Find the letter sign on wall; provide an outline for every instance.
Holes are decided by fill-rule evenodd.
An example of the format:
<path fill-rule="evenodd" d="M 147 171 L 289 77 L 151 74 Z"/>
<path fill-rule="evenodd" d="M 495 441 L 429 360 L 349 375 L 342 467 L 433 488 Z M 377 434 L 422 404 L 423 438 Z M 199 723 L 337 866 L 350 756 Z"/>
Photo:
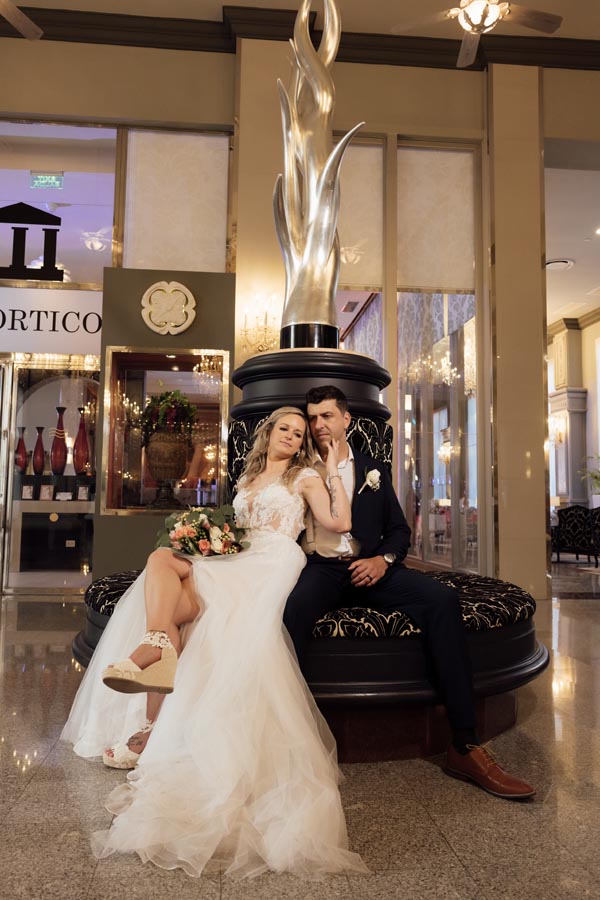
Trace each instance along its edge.
<path fill-rule="evenodd" d="M 36 352 L 70 354 L 100 354 L 102 319 L 102 293 L 98 291 L 61 290 L 6 287 L 0 287 L 0 352 Z"/>

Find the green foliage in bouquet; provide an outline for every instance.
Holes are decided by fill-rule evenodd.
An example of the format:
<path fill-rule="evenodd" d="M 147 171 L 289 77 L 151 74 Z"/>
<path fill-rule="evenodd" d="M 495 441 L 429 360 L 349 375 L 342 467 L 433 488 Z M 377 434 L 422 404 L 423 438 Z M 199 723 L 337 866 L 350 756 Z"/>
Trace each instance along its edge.
<path fill-rule="evenodd" d="M 215 509 L 211 508 L 193 507 L 183 512 L 176 512 L 166 517 L 163 528 L 158 532 L 155 548 L 166 547 L 190 555 L 227 555 L 237 553 L 249 546 L 247 542 L 241 541 L 246 531 L 236 525 L 233 506 L 226 505 Z"/>
<path fill-rule="evenodd" d="M 141 415 L 142 447 L 146 447 L 153 433 L 166 432 L 186 435 L 191 441 L 192 429 L 195 422 L 197 413 L 196 407 L 178 390 L 151 395 Z"/>

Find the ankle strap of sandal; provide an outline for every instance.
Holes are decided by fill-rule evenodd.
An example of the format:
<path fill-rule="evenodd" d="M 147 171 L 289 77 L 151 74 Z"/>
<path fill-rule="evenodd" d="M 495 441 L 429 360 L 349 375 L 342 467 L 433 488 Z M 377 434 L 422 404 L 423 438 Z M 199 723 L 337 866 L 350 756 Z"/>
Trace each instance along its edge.
<path fill-rule="evenodd" d="M 163 649 L 174 647 L 167 633 L 163 631 L 152 630 L 147 632 L 142 639 L 140 643 Z"/>

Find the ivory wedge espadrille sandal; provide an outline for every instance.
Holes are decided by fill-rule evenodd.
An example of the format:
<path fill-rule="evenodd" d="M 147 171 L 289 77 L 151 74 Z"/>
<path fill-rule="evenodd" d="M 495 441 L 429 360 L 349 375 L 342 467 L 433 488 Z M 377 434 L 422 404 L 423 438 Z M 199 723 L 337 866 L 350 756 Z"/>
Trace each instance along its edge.
<path fill-rule="evenodd" d="M 153 692 L 167 694 L 173 691 L 174 681 L 177 662 L 177 653 L 167 633 L 162 631 L 148 631 L 141 642 L 161 649 L 161 659 L 143 669 L 138 666 L 129 658 L 106 668 L 103 673 L 102 678 L 105 685 L 116 691 L 126 693 Z"/>
<path fill-rule="evenodd" d="M 118 769 L 134 769 L 138 762 L 142 752 L 133 751 L 128 745 L 128 743 L 119 743 L 103 752 L 103 762 L 105 766 Z M 145 725 L 134 734 L 146 734 L 152 731 L 154 723 L 147 719 Z"/>

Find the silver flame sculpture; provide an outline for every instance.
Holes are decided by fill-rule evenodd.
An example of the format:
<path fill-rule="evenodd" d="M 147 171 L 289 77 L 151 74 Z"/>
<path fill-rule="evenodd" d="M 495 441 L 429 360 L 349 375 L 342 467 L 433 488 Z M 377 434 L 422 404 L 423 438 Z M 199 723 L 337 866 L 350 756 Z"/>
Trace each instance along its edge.
<path fill-rule="evenodd" d="M 303 0 L 295 22 L 293 38 L 290 42 L 293 50 L 293 71 L 289 90 L 278 80 L 284 138 L 284 173 L 277 178 L 273 198 L 275 225 L 284 260 L 286 284 L 280 346 L 338 346 L 338 327 L 334 300 L 339 276 L 340 250 L 337 229 L 340 196 L 339 177 L 342 158 L 352 138 L 364 123 L 359 123 L 333 147 L 332 122 L 335 100 L 335 89 L 330 70 L 337 53 L 341 32 L 341 22 L 335 0 L 324 0 L 324 28 L 318 51 L 313 45 L 309 30 L 311 0 Z"/>

